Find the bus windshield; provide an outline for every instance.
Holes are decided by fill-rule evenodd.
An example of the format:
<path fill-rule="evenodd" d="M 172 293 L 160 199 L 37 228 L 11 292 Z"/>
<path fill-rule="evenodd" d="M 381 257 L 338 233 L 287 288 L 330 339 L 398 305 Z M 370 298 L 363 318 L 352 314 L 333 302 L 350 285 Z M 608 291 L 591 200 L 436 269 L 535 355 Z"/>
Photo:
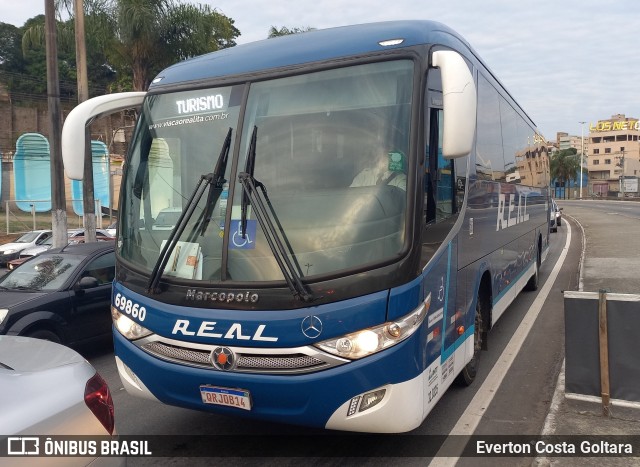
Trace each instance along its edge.
<path fill-rule="evenodd" d="M 119 254 L 124 261 L 151 273 L 163 248 L 181 215 L 185 225 L 163 271 L 163 277 L 208 281 L 271 281 L 284 279 L 277 252 L 265 236 L 276 235 L 283 246 L 284 255 L 302 278 L 345 273 L 382 263 L 398 256 L 406 244 L 409 135 L 414 63 L 408 59 L 352 66 L 246 84 L 149 95 L 145 101 L 121 189 L 122 226 L 119 230 Z M 243 188 L 237 177 L 247 169 L 247 156 L 250 160 L 252 178 L 265 197 L 270 230 L 256 217 L 256 207 L 243 198 Z M 220 191 L 211 197 L 204 189 L 201 197 L 191 197 L 203 176 L 213 172 L 230 130 L 232 137 L 222 186 L 207 189 Z"/>

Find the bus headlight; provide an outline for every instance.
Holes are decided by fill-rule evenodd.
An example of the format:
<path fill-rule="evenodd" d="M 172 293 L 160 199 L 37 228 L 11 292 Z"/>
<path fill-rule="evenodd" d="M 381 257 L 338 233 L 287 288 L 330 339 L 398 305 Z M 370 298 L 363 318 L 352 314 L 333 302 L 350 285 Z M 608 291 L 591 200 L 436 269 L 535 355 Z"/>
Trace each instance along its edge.
<path fill-rule="evenodd" d="M 429 294 L 422 304 L 410 313 L 392 322 L 387 322 L 379 326 L 362 330 L 336 338 L 317 343 L 315 346 L 331 354 L 350 359 L 359 359 L 395 345 L 407 339 L 419 328 L 427 314 L 430 305 L 431 295 Z"/>
<path fill-rule="evenodd" d="M 123 336 L 129 340 L 135 340 L 152 334 L 152 332 L 129 318 L 123 314 L 116 308 L 112 306 L 111 311 L 113 321 L 116 328 Z"/>

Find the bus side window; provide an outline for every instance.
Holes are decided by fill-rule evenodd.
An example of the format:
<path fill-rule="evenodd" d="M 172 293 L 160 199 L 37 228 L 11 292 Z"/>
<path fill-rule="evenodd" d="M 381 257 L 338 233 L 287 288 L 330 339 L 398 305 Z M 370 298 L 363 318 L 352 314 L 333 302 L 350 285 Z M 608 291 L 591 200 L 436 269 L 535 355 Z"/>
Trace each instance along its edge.
<path fill-rule="evenodd" d="M 427 149 L 427 159 L 425 165 L 425 221 L 427 225 L 434 222 L 439 222 L 448 218 L 456 213 L 455 192 L 455 168 L 454 161 L 444 159 L 442 152 L 442 125 L 443 109 L 430 109 L 429 145 Z"/>

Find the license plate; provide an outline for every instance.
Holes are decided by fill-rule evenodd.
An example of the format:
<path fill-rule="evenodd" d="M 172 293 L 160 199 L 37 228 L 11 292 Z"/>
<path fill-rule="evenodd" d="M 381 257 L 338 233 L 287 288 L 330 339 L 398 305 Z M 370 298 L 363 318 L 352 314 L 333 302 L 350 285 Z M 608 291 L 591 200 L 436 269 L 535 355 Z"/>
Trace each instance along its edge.
<path fill-rule="evenodd" d="M 241 389 L 236 389 L 205 385 L 201 385 L 200 390 L 203 403 L 208 404 L 233 407 L 245 410 L 251 410 L 251 401 L 249 391 Z"/>

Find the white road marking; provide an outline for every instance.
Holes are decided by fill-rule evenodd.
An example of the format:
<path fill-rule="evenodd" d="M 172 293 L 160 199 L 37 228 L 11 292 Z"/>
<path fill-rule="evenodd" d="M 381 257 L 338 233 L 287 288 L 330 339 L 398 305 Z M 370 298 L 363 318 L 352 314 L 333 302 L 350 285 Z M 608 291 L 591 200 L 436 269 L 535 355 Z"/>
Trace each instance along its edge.
<path fill-rule="evenodd" d="M 521 323 L 467 408 L 451 431 L 448 435 L 458 435 L 471 436 L 480 422 L 497 391 L 507 372 L 513 363 L 522 345 L 540 312 L 562 267 L 567 256 L 571 240 L 571 226 L 567 222 L 567 235 L 565 245 L 554 267 Z M 434 457 L 429 467 L 454 467 L 463 451 L 459 450 L 458 457 Z M 446 440 L 439 452 L 450 454 L 456 448 L 453 441 Z"/>

